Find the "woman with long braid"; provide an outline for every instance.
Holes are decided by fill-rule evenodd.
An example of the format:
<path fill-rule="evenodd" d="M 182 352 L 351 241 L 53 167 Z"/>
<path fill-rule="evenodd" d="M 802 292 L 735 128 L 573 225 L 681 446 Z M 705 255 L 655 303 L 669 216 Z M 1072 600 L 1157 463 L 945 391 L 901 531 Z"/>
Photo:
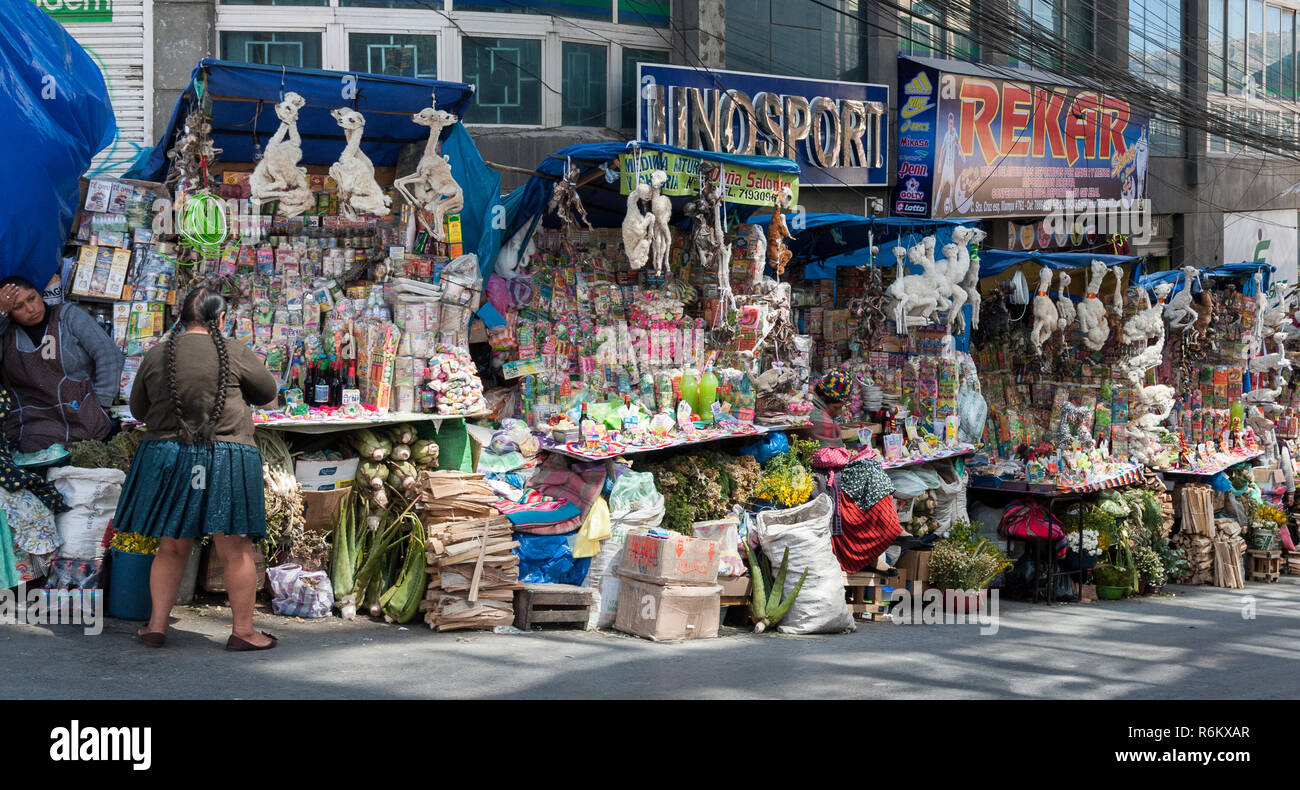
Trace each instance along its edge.
<path fill-rule="evenodd" d="M 228 342 L 221 331 L 226 315 L 226 302 L 219 294 L 201 286 L 185 298 L 177 326 L 165 341 L 151 350 L 141 363 L 129 401 L 132 414 L 146 423 L 148 430 L 128 473 L 116 515 L 116 529 L 161 538 L 151 573 L 152 613 L 148 624 L 137 632 L 138 640 L 151 647 L 162 647 L 172 606 L 195 539 L 211 535 L 221 561 L 232 611 L 233 629 L 226 647 L 231 650 L 260 650 L 275 647 L 275 638 L 253 629 L 253 612 L 257 583 L 252 543 L 265 536 L 265 506 L 261 456 L 255 445 L 250 407 L 274 400 L 278 386 L 259 357 L 243 344 Z"/>

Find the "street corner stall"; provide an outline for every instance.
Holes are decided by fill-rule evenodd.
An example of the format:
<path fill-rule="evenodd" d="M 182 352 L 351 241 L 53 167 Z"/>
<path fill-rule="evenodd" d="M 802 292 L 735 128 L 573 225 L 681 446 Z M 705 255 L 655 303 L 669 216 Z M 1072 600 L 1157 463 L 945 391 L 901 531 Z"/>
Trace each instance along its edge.
<path fill-rule="evenodd" d="M 64 303 L 59 269 L 62 250 L 78 209 L 78 179 L 99 152 L 113 142 L 117 127 L 104 78 L 95 62 L 60 25 L 30 2 L 0 6 L 0 66 L 7 78 L 0 102 L 0 136 L 8 153 L 0 163 L 7 190 L 0 225 L 0 298 L 7 313 L 0 318 L 0 405 L 5 431 L 0 441 L 0 590 L 39 585 L 45 589 L 47 606 L 98 612 L 102 603 L 97 593 L 82 598 L 81 590 L 100 590 L 103 552 L 102 540 L 112 508 L 100 509 L 123 479 L 121 471 L 69 466 L 67 446 L 81 439 L 106 439 L 112 427 L 103 409 L 111 405 L 120 358 L 93 319 L 80 309 Z"/>
<path fill-rule="evenodd" d="M 68 297 L 96 313 L 122 361 L 119 393 L 125 401 L 145 352 L 166 338 L 185 295 L 201 285 L 219 292 L 229 305 L 225 335 L 250 347 L 271 371 L 279 390 L 274 402 L 254 409 L 252 419 L 263 462 L 268 532 L 258 564 L 275 613 L 327 617 L 335 605 L 348 617 L 358 609 L 402 623 L 418 617 L 426 594 L 426 541 L 439 516 L 422 502 L 440 482 L 463 488 L 471 510 L 476 444 L 467 431 L 468 421 L 491 417 L 471 345 L 470 325 L 501 238 L 490 217 L 500 204 L 499 177 L 486 166 L 459 119 L 474 96 L 467 84 L 203 60 L 197 64 L 157 146 L 141 155 L 126 178 L 86 177 L 62 280 Z M 157 541 L 122 533 L 111 537 L 110 615 L 147 618 L 149 561 Z M 114 442 L 139 440 L 138 419 L 125 405 L 115 409 L 126 430 L 103 447 L 85 443 L 68 448 L 88 466 L 129 466 Z M 222 571 L 215 552 L 195 550 L 180 596 L 222 591 Z M 112 501 L 95 503 L 110 516 Z"/>

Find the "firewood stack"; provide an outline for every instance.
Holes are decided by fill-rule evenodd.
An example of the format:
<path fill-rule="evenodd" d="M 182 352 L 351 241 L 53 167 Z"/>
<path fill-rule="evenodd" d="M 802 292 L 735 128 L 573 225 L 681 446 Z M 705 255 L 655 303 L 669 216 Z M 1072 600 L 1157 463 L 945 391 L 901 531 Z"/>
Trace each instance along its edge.
<path fill-rule="evenodd" d="M 1183 553 L 1189 563 L 1188 576 L 1184 577 L 1183 582 L 1189 584 L 1205 584 L 1213 581 L 1214 573 L 1214 540 L 1210 536 L 1181 532 L 1171 538 L 1172 545 Z"/>
<path fill-rule="evenodd" d="M 1142 485 L 1154 494 L 1159 503 L 1163 522 L 1163 532 L 1167 537 L 1174 523 L 1175 511 L 1173 496 L 1166 488 L 1163 480 L 1158 473 L 1149 469 L 1145 469 Z"/>
<path fill-rule="evenodd" d="M 421 471 L 414 489 L 417 501 L 416 511 L 427 526 L 447 521 L 484 518 L 498 514 L 492 505 L 501 499 L 486 482 L 482 474 L 473 474 L 451 470 Z"/>
<path fill-rule="evenodd" d="M 1214 541 L 1214 585 L 1238 590 L 1244 587 L 1242 560 L 1246 550 L 1246 541 L 1241 537 L 1242 527 L 1238 520 L 1221 518 L 1214 521 L 1218 531 Z"/>
<path fill-rule="evenodd" d="M 521 544 L 513 539 L 512 525 L 506 517 L 494 515 L 486 518 L 427 523 L 426 557 L 428 562 L 429 584 L 421 609 L 426 612 L 425 621 L 438 631 L 472 628 L 489 628 L 499 625 L 511 625 L 514 620 L 514 591 L 524 588 L 518 577 L 519 558 L 511 552 Z"/>

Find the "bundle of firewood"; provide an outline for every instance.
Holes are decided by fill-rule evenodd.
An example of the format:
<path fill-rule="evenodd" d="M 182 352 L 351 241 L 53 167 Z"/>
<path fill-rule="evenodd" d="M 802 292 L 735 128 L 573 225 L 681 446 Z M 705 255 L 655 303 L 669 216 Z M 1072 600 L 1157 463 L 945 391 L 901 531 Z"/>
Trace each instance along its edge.
<path fill-rule="evenodd" d="M 1145 469 L 1142 485 L 1154 494 L 1159 503 L 1164 526 L 1162 530 L 1167 536 L 1174 522 L 1175 510 L 1172 494 L 1166 489 L 1163 480 L 1155 470 Z"/>
<path fill-rule="evenodd" d="M 501 499 L 486 482 L 483 475 L 447 470 L 429 471 L 420 471 L 415 484 L 416 511 L 426 525 L 437 522 L 484 518 L 498 514 L 492 505 Z"/>
<path fill-rule="evenodd" d="M 1214 538 L 1204 535 L 1181 532 L 1171 538 L 1172 545 L 1183 553 L 1190 566 L 1183 582 L 1189 584 L 1203 584 L 1212 582 L 1214 577 Z"/>
<path fill-rule="evenodd" d="M 425 620 L 432 628 L 441 631 L 470 628 L 489 628 L 499 625 L 510 625 L 514 619 L 514 591 L 524 587 L 518 578 L 519 558 L 511 552 L 520 544 L 514 540 L 510 521 L 505 517 L 494 515 L 487 518 L 453 521 L 427 521 L 426 559 L 428 563 L 429 587 L 420 609 L 426 611 Z"/>

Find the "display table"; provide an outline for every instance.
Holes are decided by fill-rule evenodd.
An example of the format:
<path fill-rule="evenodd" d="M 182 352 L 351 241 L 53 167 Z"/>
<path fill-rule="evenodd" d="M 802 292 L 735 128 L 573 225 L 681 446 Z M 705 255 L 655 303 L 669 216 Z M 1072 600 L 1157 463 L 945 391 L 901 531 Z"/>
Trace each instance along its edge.
<path fill-rule="evenodd" d="M 1250 453 L 1233 456 L 1231 460 L 1225 464 L 1205 466 L 1189 469 L 1175 467 L 1158 471 L 1163 475 L 1168 475 L 1198 477 L 1212 477 L 1240 464 L 1252 461 L 1264 455 L 1264 451 L 1260 450 Z"/>
<path fill-rule="evenodd" d="M 543 437 L 541 443 L 542 449 L 578 460 L 591 462 L 612 460 L 618 457 L 693 447 L 730 439 L 752 439 L 768 433 L 771 429 L 755 425 L 753 432 L 712 434 L 704 437 L 691 439 L 681 438 L 661 446 L 647 446 L 647 447 L 619 445 L 617 451 L 591 454 L 570 449 L 564 444 L 558 443 Z"/>
<path fill-rule="evenodd" d="M 344 417 L 320 419 L 285 418 L 254 422 L 254 427 L 279 430 L 304 434 L 323 434 L 368 428 L 380 428 L 392 425 L 417 422 L 427 422 L 440 423 L 444 421 L 486 418 L 491 415 L 484 413 L 466 415 L 443 415 L 412 413 L 393 413 L 389 414 L 350 418 Z"/>
<path fill-rule="evenodd" d="M 897 459 L 881 459 L 881 465 L 885 470 L 899 469 L 945 460 L 972 455 L 977 451 L 973 445 L 962 445 L 955 448 L 945 448 L 934 454 L 911 458 Z"/>

